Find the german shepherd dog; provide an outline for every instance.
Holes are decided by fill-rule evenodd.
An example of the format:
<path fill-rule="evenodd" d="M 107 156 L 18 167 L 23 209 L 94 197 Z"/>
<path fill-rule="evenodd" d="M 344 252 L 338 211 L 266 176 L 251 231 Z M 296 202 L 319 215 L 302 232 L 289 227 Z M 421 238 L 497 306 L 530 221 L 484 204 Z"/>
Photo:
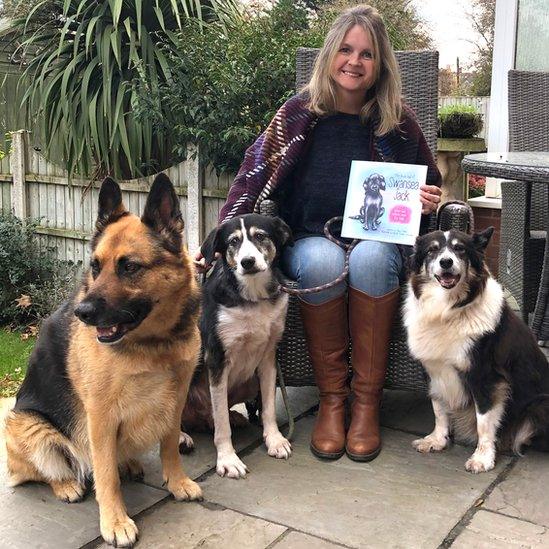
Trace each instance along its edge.
<path fill-rule="evenodd" d="M 62 305 L 43 325 L 14 408 L 8 415 L 6 423 L 7 463 L 11 486 L 34 480 L 50 484 L 56 497 L 67 502 L 76 502 L 84 496 L 86 479 L 92 472 L 100 514 L 100 531 L 106 542 L 119 547 L 132 546 L 138 537 L 137 527 L 126 511 L 120 489 L 119 467 L 134 476 L 142 476 L 143 469 L 135 457 L 159 441 L 163 475 L 168 489 L 178 501 L 201 499 L 201 488 L 184 473 L 178 452 L 181 415 L 200 350 L 198 323 L 200 297 L 191 261 L 182 244 L 183 223 L 176 194 L 167 176 L 160 174 L 154 181 L 141 219 L 124 208 L 120 187 L 110 177 L 104 181 L 100 191 L 96 231 L 91 243 L 92 251 L 91 265 L 74 297 Z"/>
<path fill-rule="evenodd" d="M 490 274 L 484 262 L 484 251 L 494 230 L 490 228 L 472 236 L 453 230 L 448 232 L 436 231 L 420 237 L 416 241 L 404 313 L 410 351 L 415 358 L 421 361 L 430 377 L 430 392 L 435 418 L 435 430 L 426 437 L 414 441 L 413 446 L 420 452 L 440 451 L 447 447 L 452 428 L 461 439 L 476 444 L 476 449 L 464 466 L 469 472 L 478 473 L 492 469 L 496 459 L 496 448 L 512 450 L 520 455 L 522 445 L 531 445 L 540 449 L 549 449 L 549 365 L 528 327 L 511 311 L 504 298 L 502 288 Z"/>

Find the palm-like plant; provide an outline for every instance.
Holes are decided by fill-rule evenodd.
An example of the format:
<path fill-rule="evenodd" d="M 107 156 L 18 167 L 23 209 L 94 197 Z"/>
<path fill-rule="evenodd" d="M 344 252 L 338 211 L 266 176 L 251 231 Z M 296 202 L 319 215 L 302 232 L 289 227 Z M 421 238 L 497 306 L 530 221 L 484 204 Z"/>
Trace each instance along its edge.
<path fill-rule="evenodd" d="M 61 144 L 65 163 L 71 175 L 77 173 L 103 175 L 109 173 L 119 177 L 137 177 L 166 166 L 171 148 L 169 135 L 155 130 L 146 120 L 137 120 L 132 111 L 136 101 L 136 80 L 156 91 L 158 86 L 171 80 L 170 68 L 164 46 L 175 41 L 175 31 L 182 29 L 188 19 L 197 19 L 206 24 L 214 20 L 226 24 L 240 16 L 235 0 L 44 0 L 33 8 L 25 19 L 14 20 L 13 27 L 24 36 L 23 47 L 34 52 L 21 80 L 27 87 L 23 100 L 34 120 L 39 122 L 47 151 L 56 142 Z"/>

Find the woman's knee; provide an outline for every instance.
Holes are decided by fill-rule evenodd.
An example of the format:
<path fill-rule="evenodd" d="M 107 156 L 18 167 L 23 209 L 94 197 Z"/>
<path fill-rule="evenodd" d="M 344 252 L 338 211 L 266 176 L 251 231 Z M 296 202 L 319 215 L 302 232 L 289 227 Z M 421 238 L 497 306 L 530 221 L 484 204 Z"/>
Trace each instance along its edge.
<path fill-rule="evenodd" d="M 352 287 L 359 289 L 370 295 L 377 296 L 384 295 L 399 286 L 402 269 L 402 258 L 398 246 L 391 243 L 372 241 L 361 241 L 350 254 L 349 269 L 349 282 Z"/>
<path fill-rule="evenodd" d="M 300 288 L 314 288 L 332 282 L 343 272 L 345 261 L 345 253 L 339 246 L 323 237 L 310 237 L 298 240 L 292 248 L 286 250 L 283 265 L 286 274 L 292 278 L 296 279 Z M 319 304 L 330 300 L 344 293 L 346 289 L 346 283 L 342 283 L 320 292 L 301 295 L 302 299 L 310 303 Z"/>

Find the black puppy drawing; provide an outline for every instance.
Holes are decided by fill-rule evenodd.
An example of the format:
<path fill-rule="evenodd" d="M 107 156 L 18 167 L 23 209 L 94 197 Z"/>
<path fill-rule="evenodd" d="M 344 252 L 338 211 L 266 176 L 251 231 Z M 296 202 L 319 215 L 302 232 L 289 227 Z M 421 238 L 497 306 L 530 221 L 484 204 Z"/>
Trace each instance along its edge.
<path fill-rule="evenodd" d="M 364 180 L 363 186 L 365 191 L 364 204 L 360 209 L 359 215 L 355 216 L 351 216 L 351 219 L 359 219 L 363 226 L 364 230 L 377 230 L 385 210 L 382 206 L 383 202 L 383 198 L 380 191 L 386 189 L 385 179 L 382 175 L 374 173 Z"/>

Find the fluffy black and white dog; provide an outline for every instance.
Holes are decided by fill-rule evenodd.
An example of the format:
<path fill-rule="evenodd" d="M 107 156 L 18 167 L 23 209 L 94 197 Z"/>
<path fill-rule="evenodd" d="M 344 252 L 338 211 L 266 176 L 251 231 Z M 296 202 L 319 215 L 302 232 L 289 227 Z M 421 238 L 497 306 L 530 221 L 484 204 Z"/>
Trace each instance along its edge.
<path fill-rule="evenodd" d="M 476 444 L 476 449 L 464 466 L 469 472 L 478 473 L 492 469 L 495 465 L 496 449 L 509 449 L 520 454 L 521 446 L 530 444 L 541 449 L 549 449 L 549 365 L 529 329 L 510 309 L 505 301 L 502 288 L 490 274 L 484 262 L 484 251 L 494 230 L 490 228 L 472 236 L 454 230 L 447 232 L 435 231 L 417 239 L 411 262 L 412 271 L 404 308 L 404 317 L 410 351 L 422 363 L 430 377 L 430 393 L 435 416 L 435 428 L 431 434 L 412 443 L 419 452 L 441 451 L 448 446 L 452 427 L 459 438 Z"/>
<path fill-rule="evenodd" d="M 292 243 L 291 230 L 280 218 L 249 214 L 231 219 L 210 233 L 201 249 L 207 263 L 211 263 L 216 253 L 221 254 L 211 274 L 204 283 L 200 327 L 204 351 L 204 361 L 209 374 L 209 386 L 217 452 L 217 471 L 219 475 L 237 478 L 246 476 L 247 468 L 236 454 L 232 444 L 228 407 L 241 399 L 250 397 L 250 386 L 257 388 L 256 374 L 262 398 L 263 435 L 269 456 L 287 459 L 291 453 L 291 446 L 278 429 L 275 412 L 276 367 L 275 358 L 276 347 L 283 333 L 289 296 L 280 290 L 281 274 L 276 265 L 283 246 Z"/>

